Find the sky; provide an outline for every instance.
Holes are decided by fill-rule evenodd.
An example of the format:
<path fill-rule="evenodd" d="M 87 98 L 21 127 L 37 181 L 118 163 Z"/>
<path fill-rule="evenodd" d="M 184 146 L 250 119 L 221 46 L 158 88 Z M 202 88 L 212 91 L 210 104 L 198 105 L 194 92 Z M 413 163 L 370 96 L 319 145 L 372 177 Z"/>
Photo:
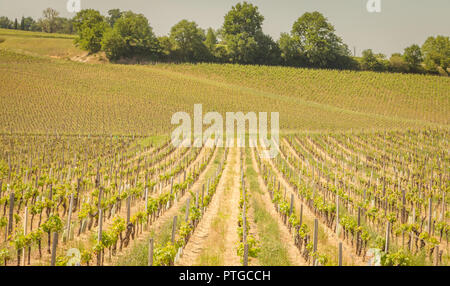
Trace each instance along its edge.
<path fill-rule="evenodd" d="M 369 13 L 367 9 L 367 2 L 374 0 L 246 0 L 260 7 L 259 11 L 265 18 L 263 30 L 277 40 L 282 32 L 290 32 L 293 23 L 305 12 L 320 11 L 335 26 L 336 32 L 356 55 L 361 55 L 362 50 L 370 48 L 377 53 L 382 53 L 389 56 L 393 53 L 402 52 L 404 48 L 413 44 L 422 45 L 429 36 L 443 35 L 450 36 L 450 0 L 381 0 L 381 13 Z M 182 19 L 194 21 L 201 27 L 205 29 L 209 27 L 217 29 L 222 25 L 224 16 L 231 7 L 241 1 L 235 0 L 80 0 L 82 9 L 91 8 L 98 10 L 105 15 L 109 9 L 117 8 L 144 14 L 148 19 L 155 33 L 159 36 L 168 34 L 172 26 Z M 30 16 L 36 19 L 42 16 L 42 10 L 48 7 L 55 9 L 64 17 L 72 17 L 75 13 L 70 13 L 66 8 L 68 0 L 0 0 L 0 16 L 6 16 L 10 18 L 18 18 Z"/>

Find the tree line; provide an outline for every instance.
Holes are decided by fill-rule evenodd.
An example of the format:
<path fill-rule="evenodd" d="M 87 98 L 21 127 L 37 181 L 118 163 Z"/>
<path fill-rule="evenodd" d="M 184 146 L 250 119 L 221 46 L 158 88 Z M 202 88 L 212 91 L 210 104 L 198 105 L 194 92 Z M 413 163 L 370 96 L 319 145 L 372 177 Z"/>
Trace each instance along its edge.
<path fill-rule="evenodd" d="M 73 34 L 74 32 L 72 21 L 72 19 L 65 18 L 63 17 L 59 17 L 59 12 L 51 8 L 46 8 L 43 12 L 42 18 L 35 20 L 31 17 L 26 17 L 22 16 L 20 23 L 16 17 L 14 21 L 5 16 L 0 16 L 0 28 L 9 29 L 40 32 L 54 33 Z"/>
<path fill-rule="evenodd" d="M 69 20 L 72 26 L 71 30 L 77 34 L 75 44 L 84 50 L 94 53 L 104 51 L 107 58 L 113 61 L 131 58 L 144 61 L 185 62 L 206 62 L 269 65 L 279 65 L 297 67 L 362 70 L 410 73 L 439 73 L 446 76 L 450 67 L 450 41 L 448 36 L 429 37 L 421 47 L 416 44 L 404 49 L 403 54 L 395 53 L 389 59 L 384 54 L 375 53 L 370 49 L 363 51 L 362 57 L 352 56 L 349 48 L 337 34 L 333 25 L 319 12 L 305 13 L 295 21 L 289 33 L 281 33 L 279 40 L 275 41 L 261 29 L 264 19 L 255 5 L 244 2 L 237 4 L 225 15 L 223 25 L 217 30 L 210 28 L 205 31 L 193 21 L 182 20 L 174 25 L 167 36 L 157 37 L 145 16 L 131 11 L 111 10 L 104 17 L 98 10 L 86 9 L 78 12 L 74 18 Z M 56 32 L 59 17 L 54 12 L 50 17 L 47 9 L 40 21 L 45 28 L 44 32 Z"/>

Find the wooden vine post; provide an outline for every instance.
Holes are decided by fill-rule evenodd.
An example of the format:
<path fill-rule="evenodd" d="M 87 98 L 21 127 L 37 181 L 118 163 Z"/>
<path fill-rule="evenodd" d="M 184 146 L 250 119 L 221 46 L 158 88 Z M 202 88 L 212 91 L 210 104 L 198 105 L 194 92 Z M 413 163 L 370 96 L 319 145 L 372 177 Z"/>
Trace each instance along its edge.
<path fill-rule="evenodd" d="M 336 195 L 336 233 L 339 238 L 339 219 L 340 221 L 339 212 L 339 195 Z"/>
<path fill-rule="evenodd" d="M 432 227 L 432 199 L 430 196 L 429 201 L 429 209 L 428 214 L 429 218 L 428 223 L 428 231 L 429 235 L 431 235 Z"/>
<path fill-rule="evenodd" d="M 131 198 L 132 197 L 128 196 L 127 201 L 127 211 L 126 224 L 128 225 L 130 222 L 130 217 L 131 213 L 130 215 L 131 207 Z"/>
<path fill-rule="evenodd" d="M 191 198 L 188 198 L 186 204 L 185 218 L 185 222 L 188 222 L 189 216 L 190 199 Z"/>
<path fill-rule="evenodd" d="M 316 217 L 314 220 L 314 224 L 313 241 L 313 253 L 314 255 L 317 251 L 318 237 L 318 220 Z M 315 267 L 316 263 L 316 259 L 314 258 L 313 258 L 313 264 Z"/>
<path fill-rule="evenodd" d="M 28 217 L 28 207 L 25 207 L 24 214 L 24 229 L 23 231 L 25 237 L 27 234 Z M 22 251 L 23 257 L 23 265 L 25 266 L 26 261 L 25 248 L 25 246 Z"/>
<path fill-rule="evenodd" d="M 149 225 L 149 221 L 148 216 L 149 218 L 148 211 L 148 187 L 146 187 L 145 190 L 145 212 L 147 217 L 146 224 L 146 230 L 148 226 Z"/>
<path fill-rule="evenodd" d="M 74 197 L 72 193 L 70 197 L 69 208 L 67 220 L 67 241 L 71 240 L 70 239 L 71 225 L 71 219 L 73 207 Z"/>
<path fill-rule="evenodd" d="M 14 220 L 13 214 L 14 216 L 14 201 L 15 197 L 14 192 L 12 192 L 10 193 L 9 206 L 9 212 L 8 229 L 7 234 L 10 236 L 13 230 Z"/>
<path fill-rule="evenodd" d="M 299 224 L 301 228 L 303 221 L 303 203 L 301 203 L 300 206 L 300 211 Z"/>
<path fill-rule="evenodd" d="M 291 194 L 291 200 L 290 205 L 289 216 L 291 216 L 293 211 L 294 198 L 294 194 Z"/>
<path fill-rule="evenodd" d="M 434 264 L 435 266 L 439 266 L 440 258 L 440 253 L 439 246 L 438 244 L 435 248 L 435 260 Z"/>
<path fill-rule="evenodd" d="M 357 254 L 361 243 L 360 240 L 360 231 L 357 231 L 356 246 L 356 252 Z M 362 208 L 358 207 L 357 224 L 358 227 L 360 227 L 361 223 L 361 209 Z"/>
<path fill-rule="evenodd" d="M 389 253 L 390 236 L 390 232 L 391 224 L 388 220 L 386 228 L 385 246 L 385 253 Z"/>
<path fill-rule="evenodd" d="M 58 241 L 58 234 L 59 233 L 55 232 L 53 234 L 52 248 L 51 255 L 51 266 L 55 266 L 56 260 L 56 253 Z"/>
<path fill-rule="evenodd" d="M 148 258 L 148 266 L 153 266 L 153 260 L 154 244 L 154 239 L 152 238 L 151 237 L 149 241 Z"/>
<path fill-rule="evenodd" d="M 202 187 L 201 202 L 201 212 L 203 215 L 204 210 L 205 212 L 204 201 L 204 196 L 205 186 L 203 183 Z"/>
<path fill-rule="evenodd" d="M 248 253 L 249 249 L 248 248 L 248 244 L 246 243 L 244 243 L 244 251 L 243 262 L 243 266 L 248 266 Z"/>
<path fill-rule="evenodd" d="M 174 216 L 173 221 L 172 230 L 171 241 L 174 245 L 175 241 L 176 226 L 177 224 L 177 216 Z"/>
<path fill-rule="evenodd" d="M 100 244 L 102 241 L 102 230 L 103 214 L 102 209 L 99 209 L 98 226 L 99 226 L 98 231 L 98 243 Z M 103 250 L 97 253 L 97 266 L 99 266 L 101 265 L 102 255 Z"/>

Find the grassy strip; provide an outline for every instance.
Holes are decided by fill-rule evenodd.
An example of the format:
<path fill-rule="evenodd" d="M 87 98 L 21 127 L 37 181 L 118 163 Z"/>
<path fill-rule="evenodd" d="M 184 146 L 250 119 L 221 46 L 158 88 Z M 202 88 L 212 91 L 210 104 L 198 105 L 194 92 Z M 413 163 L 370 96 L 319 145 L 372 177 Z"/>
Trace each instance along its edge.
<path fill-rule="evenodd" d="M 151 145 L 155 146 L 153 147 L 158 147 L 165 143 L 168 138 L 168 135 L 153 135 L 139 140 L 138 143 L 141 147 L 147 147 Z"/>
<path fill-rule="evenodd" d="M 246 158 L 247 166 L 245 171 L 247 180 L 250 185 L 250 191 L 252 194 L 252 204 L 254 211 L 254 220 L 258 231 L 260 242 L 260 251 L 258 254 L 258 261 L 263 266 L 289 266 L 292 264 L 289 260 L 287 251 L 283 243 L 280 238 L 280 233 L 278 224 L 275 218 L 273 218 L 265 208 L 261 198 L 263 194 L 262 190 L 260 190 L 256 172 L 251 164 L 252 160 L 250 154 L 251 149 L 247 148 L 246 151 Z"/>
<path fill-rule="evenodd" d="M 43 38 L 49 38 L 56 39 L 54 38 L 67 39 L 75 39 L 76 35 L 65 34 L 55 33 L 47 33 L 41 32 L 25 31 L 9 29 L 2 29 L 4 28 L 0 29 L 0 35 L 4 35 L 16 37 L 22 37 Z"/>
<path fill-rule="evenodd" d="M 210 238 L 207 246 L 201 253 L 196 264 L 196 265 L 219 266 L 224 265 L 224 259 L 223 257 L 225 245 L 225 235 L 227 227 L 225 223 L 229 215 L 226 211 L 220 210 L 214 220 L 213 220 L 210 234 Z"/>

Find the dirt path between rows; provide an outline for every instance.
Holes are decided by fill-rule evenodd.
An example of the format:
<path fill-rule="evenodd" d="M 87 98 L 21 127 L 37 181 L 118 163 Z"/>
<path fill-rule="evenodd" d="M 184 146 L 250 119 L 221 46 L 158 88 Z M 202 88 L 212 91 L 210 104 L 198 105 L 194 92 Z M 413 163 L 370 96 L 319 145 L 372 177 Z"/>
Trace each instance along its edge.
<path fill-rule="evenodd" d="M 240 189 L 239 191 L 240 182 L 239 178 L 240 162 L 239 157 L 240 153 L 238 148 L 230 148 L 226 160 L 225 168 L 216 190 L 216 193 L 193 235 L 189 240 L 177 265 L 189 266 L 194 265 L 204 264 L 211 260 L 218 265 L 237 266 L 241 265 L 240 260 L 237 254 L 237 249 L 239 238 L 237 233 L 239 209 Z M 220 222 L 220 226 L 214 225 Z"/>
<path fill-rule="evenodd" d="M 229 197 L 224 197 L 223 199 L 225 203 L 224 205 L 230 215 L 227 219 L 226 222 L 227 229 L 225 235 L 225 241 L 224 266 L 237 266 L 241 265 L 240 260 L 237 254 L 237 249 L 239 241 L 238 231 L 237 233 L 238 224 L 240 192 L 240 148 L 234 147 L 230 149 L 230 151 L 229 172 L 224 178 L 225 183 L 229 182 L 232 184 L 229 188 L 231 192 Z"/>
<path fill-rule="evenodd" d="M 193 234 L 190 238 L 183 251 L 182 255 L 178 261 L 177 265 L 182 266 L 191 266 L 199 264 L 199 256 L 202 252 L 207 246 L 208 241 L 211 236 L 211 232 L 213 221 L 218 214 L 221 201 L 224 199 L 225 181 L 230 171 L 230 165 L 227 161 L 231 158 L 229 152 L 225 161 L 225 168 L 222 176 L 217 187 L 216 192 L 213 197 L 201 220 L 198 225 Z"/>

